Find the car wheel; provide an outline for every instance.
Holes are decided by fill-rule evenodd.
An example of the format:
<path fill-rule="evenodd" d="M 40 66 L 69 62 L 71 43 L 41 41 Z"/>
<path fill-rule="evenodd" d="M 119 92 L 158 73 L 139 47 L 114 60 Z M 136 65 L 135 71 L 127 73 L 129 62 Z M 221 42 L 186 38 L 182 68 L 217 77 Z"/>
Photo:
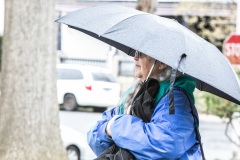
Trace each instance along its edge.
<path fill-rule="evenodd" d="M 77 102 L 75 96 L 72 94 L 66 94 L 64 97 L 64 99 L 63 106 L 65 110 L 69 111 L 73 111 L 77 109 Z"/>
<path fill-rule="evenodd" d="M 101 113 L 107 110 L 107 107 L 95 107 L 93 108 L 94 112 L 98 112 Z"/>
<path fill-rule="evenodd" d="M 68 146 L 67 148 L 67 152 L 68 160 L 80 160 L 80 152 L 78 148 L 74 146 Z"/>

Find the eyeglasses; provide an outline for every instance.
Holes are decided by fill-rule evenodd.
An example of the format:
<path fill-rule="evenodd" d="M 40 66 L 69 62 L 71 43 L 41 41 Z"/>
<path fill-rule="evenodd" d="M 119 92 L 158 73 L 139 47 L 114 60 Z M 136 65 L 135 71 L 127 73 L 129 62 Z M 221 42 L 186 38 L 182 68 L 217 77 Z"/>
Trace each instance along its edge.
<path fill-rule="evenodd" d="M 141 57 L 142 53 L 138 51 L 135 51 L 135 53 L 134 57 L 139 58 Z"/>

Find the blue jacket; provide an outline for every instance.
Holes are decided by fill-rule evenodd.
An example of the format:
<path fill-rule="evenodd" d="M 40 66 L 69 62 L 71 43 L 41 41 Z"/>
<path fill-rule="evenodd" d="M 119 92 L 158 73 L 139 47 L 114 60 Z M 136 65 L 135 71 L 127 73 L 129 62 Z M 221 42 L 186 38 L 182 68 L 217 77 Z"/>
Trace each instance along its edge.
<path fill-rule="evenodd" d="M 117 146 L 127 149 L 139 160 L 159 160 L 163 159 L 172 160 L 176 159 L 185 160 L 199 160 L 202 158 L 199 144 L 196 139 L 196 135 L 194 129 L 194 121 L 191 112 L 190 104 L 186 95 L 181 89 L 174 89 L 174 94 L 175 114 L 169 114 L 169 103 L 168 98 L 169 94 L 164 95 L 157 104 L 151 119 L 150 123 L 144 123 L 140 118 L 125 114 L 118 115 L 119 112 L 119 107 L 113 108 L 104 112 L 102 116 L 102 120 L 98 121 L 96 125 L 88 132 L 88 141 L 89 145 L 96 155 L 98 155 L 115 142 Z M 105 129 L 108 122 L 115 114 L 117 117 L 111 127 L 112 139 L 106 134 Z M 197 114 L 196 108 L 194 110 L 195 114 Z"/>

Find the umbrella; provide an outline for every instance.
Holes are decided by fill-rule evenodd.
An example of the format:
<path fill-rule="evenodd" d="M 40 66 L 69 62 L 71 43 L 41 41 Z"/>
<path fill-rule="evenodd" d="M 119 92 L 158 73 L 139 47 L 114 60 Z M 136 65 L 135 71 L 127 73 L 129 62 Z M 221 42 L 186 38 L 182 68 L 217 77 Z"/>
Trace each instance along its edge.
<path fill-rule="evenodd" d="M 209 92 L 240 105 L 240 88 L 239 81 L 236 74 L 228 60 L 225 57 L 215 46 L 197 35 L 176 21 L 174 20 L 147 13 L 119 5 L 106 4 L 89 7 L 72 12 L 56 20 L 56 22 L 65 24 L 74 29 L 78 30 L 117 48 L 129 55 L 133 55 L 134 51 L 136 50 L 148 55 L 170 66 L 174 69 L 191 76 L 196 82 L 198 90 Z"/>

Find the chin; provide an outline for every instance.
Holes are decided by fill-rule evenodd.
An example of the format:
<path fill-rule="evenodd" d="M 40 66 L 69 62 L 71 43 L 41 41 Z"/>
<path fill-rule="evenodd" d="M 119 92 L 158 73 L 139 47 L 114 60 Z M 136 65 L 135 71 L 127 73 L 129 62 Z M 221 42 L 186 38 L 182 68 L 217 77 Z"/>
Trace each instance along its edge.
<path fill-rule="evenodd" d="M 135 77 L 137 78 L 141 78 L 143 77 L 139 74 L 135 74 Z"/>
<path fill-rule="evenodd" d="M 139 78 L 139 74 L 136 70 L 134 73 L 135 77 Z"/>
<path fill-rule="evenodd" d="M 141 72 L 138 68 L 135 68 L 135 70 L 134 74 L 136 78 L 142 78 L 143 76 Z"/>

